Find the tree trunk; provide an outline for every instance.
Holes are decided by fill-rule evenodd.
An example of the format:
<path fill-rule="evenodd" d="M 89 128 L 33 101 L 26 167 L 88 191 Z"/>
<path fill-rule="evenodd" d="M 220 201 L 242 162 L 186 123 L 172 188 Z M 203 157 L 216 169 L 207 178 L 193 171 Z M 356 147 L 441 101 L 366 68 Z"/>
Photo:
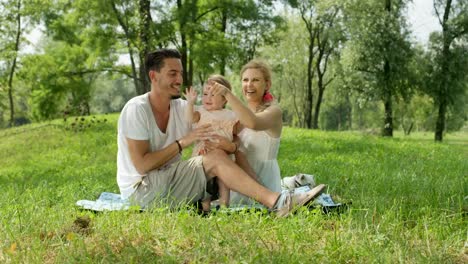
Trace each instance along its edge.
<path fill-rule="evenodd" d="M 127 41 L 127 47 L 128 47 L 132 73 L 131 74 L 134 83 L 136 94 L 139 95 L 145 93 L 144 85 L 144 79 L 147 78 L 147 73 L 142 73 L 145 75 L 140 76 L 138 75 L 134 57 L 133 51 L 129 41 Z"/>
<path fill-rule="evenodd" d="M 310 38 L 309 41 L 308 57 L 307 76 L 307 88 L 306 92 L 305 111 L 305 118 L 304 118 L 306 128 L 312 128 L 312 119 L 313 99 L 313 90 L 312 83 L 314 75 L 313 62 L 314 54 L 313 50 L 314 46 L 314 41 L 315 35 L 314 33 L 309 31 Z"/>
<path fill-rule="evenodd" d="M 446 102 L 440 102 L 438 111 L 438 115 L 436 123 L 435 136 L 435 141 L 442 141 L 443 139 L 443 133 L 445 129 L 445 118 L 447 105 Z"/>
<path fill-rule="evenodd" d="M 392 97 L 391 92 L 387 86 L 386 91 L 387 89 L 386 94 L 384 98 L 384 109 L 385 111 L 384 116 L 385 114 L 384 121 L 384 126 L 382 135 L 386 137 L 393 137 L 393 130 L 392 103 Z"/>
<path fill-rule="evenodd" d="M 193 76 L 194 72 L 193 65 L 193 60 L 194 56 L 191 55 L 193 53 L 192 48 L 193 47 L 196 40 L 195 33 L 195 29 L 191 28 L 188 34 L 187 51 L 187 55 L 189 55 L 187 58 L 188 59 L 187 63 L 188 63 L 187 75 L 186 86 L 184 87 L 191 87 L 193 84 Z M 190 3 L 190 17 L 189 15 L 191 26 L 192 26 L 197 23 L 198 10 L 198 6 L 197 4 L 198 0 L 191 0 Z"/>
<path fill-rule="evenodd" d="M 188 62 L 189 67 L 188 72 L 188 79 L 186 83 L 186 87 L 191 87 L 193 84 L 193 59 L 191 55 L 189 58 L 189 64 Z"/>
<path fill-rule="evenodd" d="M 346 96 L 346 107 L 348 111 L 347 110 L 348 116 L 348 129 L 351 130 L 352 128 L 352 116 L 353 108 L 351 102 L 350 103 L 349 93 L 347 93 Z"/>
<path fill-rule="evenodd" d="M 312 123 L 312 128 L 314 129 L 318 129 L 318 118 L 321 104 L 323 97 L 324 88 L 323 78 L 325 73 L 326 72 L 321 70 L 320 65 L 322 63 L 322 59 L 324 55 L 325 49 L 326 44 L 322 43 L 321 42 L 321 32 L 323 28 L 319 26 L 316 29 L 316 33 L 317 43 L 318 49 L 319 49 L 317 58 L 315 64 L 318 79 L 317 83 L 318 93 L 317 100 L 315 106 Z"/>
<path fill-rule="evenodd" d="M 382 135 L 386 137 L 393 137 L 393 130 L 392 97 L 392 88 L 390 73 L 391 75 L 390 63 L 387 57 L 385 57 L 384 62 L 384 70 L 383 74 L 384 78 L 384 93 L 383 98 L 385 113 L 384 122 L 384 126 Z M 390 15 L 391 11 L 391 0 L 386 0 L 385 8 Z M 387 44 L 390 45 L 390 43 Z"/>
<path fill-rule="evenodd" d="M 317 84 L 318 90 L 318 96 L 316 102 L 313 118 L 312 128 L 317 129 L 319 128 L 318 123 L 321 105 L 326 87 L 334 78 L 329 78 L 328 82 L 324 82 L 324 78 L 327 71 L 328 62 L 331 54 L 333 51 L 333 45 L 329 39 L 327 30 L 334 24 L 334 20 L 339 10 L 336 10 L 326 21 L 326 22 L 319 20 L 314 30 L 317 44 L 318 54 L 315 64 L 318 80 Z"/>
<path fill-rule="evenodd" d="M 323 99 L 324 90 L 323 83 L 323 78 L 319 77 L 318 80 L 318 85 L 319 89 L 318 90 L 318 94 L 314 112 L 313 119 L 312 128 L 314 129 L 318 129 L 318 122 L 321 104 Z"/>
<path fill-rule="evenodd" d="M 312 58 L 309 52 L 308 74 L 307 75 L 307 89 L 306 93 L 305 112 L 305 124 L 307 128 L 311 128 L 312 126 L 312 112 L 313 102 L 312 83 L 313 75 L 311 67 L 313 56 Z"/>
<path fill-rule="evenodd" d="M 383 137 L 393 137 L 393 115 L 392 110 L 393 112 L 392 105 L 392 87 L 390 81 L 390 65 L 387 59 L 385 60 L 384 69 L 384 93 L 383 97 L 384 109 L 384 127 L 382 133 Z"/>
<path fill-rule="evenodd" d="M 315 54 L 314 52 L 314 48 L 316 33 L 315 28 L 313 25 L 312 19 L 309 20 L 306 16 L 306 12 L 310 12 L 307 8 L 301 8 L 300 13 L 301 11 L 301 17 L 305 24 L 309 35 L 308 57 L 307 74 L 307 79 L 306 96 L 304 104 L 304 122 L 306 128 L 312 128 L 312 121 L 313 99 L 313 90 L 312 83 L 314 75 L 313 63 L 313 59 Z"/>
<path fill-rule="evenodd" d="M 151 90 L 149 79 L 147 75 L 147 70 L 145 66 L 145 56 L 149 53 L 150 49 L 150 27 L 152 20 L 150 12 L 150 0 L 139 0 L 139 13 L 140 17 L 139 34 L 139 39 L 141 43 L 139 50 L 140 65 L 139 74 L 139 78 L 141 83 L 140 92 L 145 93 Z"/>
<path fill-rule="evenodd" d="M 183 69 L 183 80 L 186 86 L 190 86 L 189 80 L 188 65 L 188 47 L 187 38 L 186 27 L 187 21 L 186 19 L 187 15 L 185 14 L 184 7 L 182 0 L 177 0 L 178 16 L 181 40 L 181 51 L 180 49 L 181 57 L 181 61 Z"/>
<path fill-rule="evenodd" d="M 320 44 L 319 37 L 319 32 L 317 32 L 317 36 L 319 47 L 319 54 L 316 61 L 316 68 L 318 80 L 317 84 L 318 90 L 318 94 L 314 112 L 313 119 L 312 128 L 318 129 L 318 123 L 321 105 L 326 87 L 331 81 L 331 79 L 326 83 L 324 83 L 324 76 L 327 70 L 327 63 L 332 49 L 328 50 L 328 55 L 326 50 L 327 40 Z M 323 70 L 321 67 L 322 64 Z"/>
<path fill-rule="evenodd" d="M 14 53 L 14 55 L 8 81 L 8 95 L 10 106 L 10 119 L 9 123 L 11 127 L 15 125 L 15 113 L 13 97 L 13 80 L 16 68 L 17 59 L 19 48 L 20 39 L 21 33 L 21 0 L 17 1 L 17 15 L 16 19 L 17 23 L 17 32 L 15 40 Z"/>
<path fill-rule="evenodd" d="M 131 37 L 128 26 L 124 21 L 121 16 L 116 6 L 115 1 L 116 0 L 112 0 L 110 3 L 113 11 L 119 24 L 122 28 L 124 32 L 126 39 L 126 43 L 129 54 L 130 61 L 131 65 L 131 71 L 132 71 L 131 75 L 134 83 L 135 89 L 136 94 L 139 95 L 144 93 L 145 91 L 144 86 L 144 82 L 141 78 L 137 77 L 139 76 L 139 72 L 137 70 L 132 46 Z M 146 79 L 146 73 L 140 77 L 145 77 Z"/>
<path fill-rule="evenodd" d="M 2 109 L 0 109 L 0 128 L 2 128 L 4 124 L 4 120 L 3 113 Z"/>
<path fill-rule="evenodd" d="M 221 30 L 224 37 L 227 29 L 227 10 L 224 8 L 223 7 L 222 14 L 222 25 Z M 226 56 L 227 55 L 223 54 L 221 59 L 220 66 L 220 74 L 224 76 L 225 75 L 226 61 Z"/>
<path fill-rule="evenodd" d="M 446 4 L 442 24 L 442 31 L 443 43 L 441 72 L 440 74 L 441 78 L 438 89 L 439 105 L 438 115 L 436 123 L 435 134 L 435 141 L 443 141 L 443 133 L 445 129 L 445 122 L 447 106 L 448 88 L 448 82 L 447 78 L 449 71 L 450 50 L 450 46 L 452 41 L 448 27 L 449 26 L 447 23 L 449 17 L 451 6 L 451 0 L 448 0 Z"/>

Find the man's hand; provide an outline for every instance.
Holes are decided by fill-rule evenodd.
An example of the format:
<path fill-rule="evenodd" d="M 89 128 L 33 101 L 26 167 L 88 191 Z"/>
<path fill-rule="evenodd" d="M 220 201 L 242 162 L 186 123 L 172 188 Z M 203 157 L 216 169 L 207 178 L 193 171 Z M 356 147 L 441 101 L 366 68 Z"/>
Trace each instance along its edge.
<path fill-rule="evenodd" d="M 212 124 L 206 124 L 192 130 L 192 131 L 185 136 L 183 138 L 179 139 L 179 142 L 183 148 L 185 148 L 190 145 L 194 142 L 198 140 L 199 141 L 209 140 L 213 135 L 214 130 L 213 129 L 211 125 Z"/>
<path fill-rule="evenodd" d="M 219 135 L 213 135 L 210 140 L 205 140 L 204 142 L 206 150 L 209 152 L 215 149 L 219 149 L 223 150 L 228 154 L 230 154 L 237 150 L 236 144 L 223 137 Z"/>

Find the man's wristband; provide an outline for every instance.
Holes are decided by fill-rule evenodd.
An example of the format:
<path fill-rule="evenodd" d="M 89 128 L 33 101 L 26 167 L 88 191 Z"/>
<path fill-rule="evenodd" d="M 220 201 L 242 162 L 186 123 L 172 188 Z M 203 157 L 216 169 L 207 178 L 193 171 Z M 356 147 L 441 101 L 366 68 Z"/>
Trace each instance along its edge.
<path fill-rule="evenodd" d="M 183 150 L 181 145 L 179 141 L 177 140 L 175 140 L 175 143 L 178 145 L 179 153 L 183 152 L 181 151 Z"/>

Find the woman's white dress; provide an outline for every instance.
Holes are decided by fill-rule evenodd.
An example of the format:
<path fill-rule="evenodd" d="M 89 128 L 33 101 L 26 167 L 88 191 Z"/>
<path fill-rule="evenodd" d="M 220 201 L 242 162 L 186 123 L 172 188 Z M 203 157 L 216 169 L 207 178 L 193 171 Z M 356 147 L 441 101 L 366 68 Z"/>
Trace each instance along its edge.
<path fill-rule="evenodd" d="M 241 143 L 240 151 L 246 154 L 248 162 L 255 172 L 261 183 L 270 190 L 277 192 L 281 192 L 281 182 L 280 171 L 277 159 L 280 143 L 280 138 L 273 138 L 264 131 L 256 131 L 245 127 L 239 134 L 239 136 Z M 239 205 L 250 205 L 256 202 L 255 201 L 237 192 L 231 191 L 230 204 L 234 206 Z"/>

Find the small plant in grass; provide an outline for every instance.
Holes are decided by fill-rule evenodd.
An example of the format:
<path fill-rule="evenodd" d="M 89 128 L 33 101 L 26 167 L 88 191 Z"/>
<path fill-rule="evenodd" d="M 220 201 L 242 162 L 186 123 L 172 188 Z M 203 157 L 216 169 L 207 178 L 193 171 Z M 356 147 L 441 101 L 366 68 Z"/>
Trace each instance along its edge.
<path fill-rule="evenodd" d="M 108 121 L 106 117 L 99 118 L 94 115 L 92 116 L 82 116 L 71 118 L 72 119 L 65 117 L 63 118 L 64 126 L 65 130 L 69 130 L 75 132 L 83 132 L 87 129 L 88 129 L 92 127 L 98 127 L 102 124 L 104 124 Z"/>

